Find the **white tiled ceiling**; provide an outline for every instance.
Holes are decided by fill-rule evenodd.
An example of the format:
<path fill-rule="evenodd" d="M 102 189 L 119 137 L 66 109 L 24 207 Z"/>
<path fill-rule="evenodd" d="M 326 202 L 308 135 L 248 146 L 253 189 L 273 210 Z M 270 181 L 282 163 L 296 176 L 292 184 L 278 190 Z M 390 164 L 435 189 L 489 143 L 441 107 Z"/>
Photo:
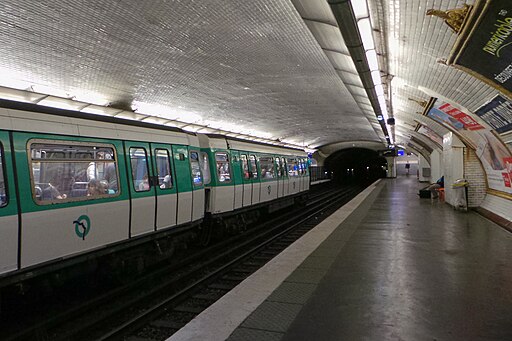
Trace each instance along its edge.
<path fill-rule="evenodd" d="M 315 147 L 339 141 L 363 140 L 379 142 L 382 138 L 369 112 L 363 112 L 360 106 L 369 104 L 365 95 L 355 88 L 361 83 L 349 65 L 344 65 L 343 57 L 337 57 L 338 72 L 320 44 L 330 44 L 333 51 L 345 53 L 346 47 L 334 22 L 322 23 L 303 19 L 290 0 L 265 0 L 239 1 L 213 0 L 205 1 L 183 0 L 167 1 L 109 0 L 73 1 L 66 0 L 42 1 L 3 0 L 0 6 L 0 69 L 5 79 L 19 80 L 60 90 L 71 95 L 95 94 L 120 107 L 136 106 L 142 112 L 148 108 L 159 108 L 152 113 L 166 118 L 167 110 L 193 123 L 208 124 L 212 122 L 241 127 L 243 132 L 257 134 L 294 143 Z M 302 9 L 320 16 L 332 16 L 324 1 L 305 1 Z M 350 90 L 342 81 L 352 84 Z"/>
<path fill-rule="evenodd" d="M 419 118 L 417 112 L 421 112 L 422 108 L 415 102 L 408 99 L 423 100 L 428 100 L 430 96 L 423 91 L 429 90 L 430 94 L 439 94 L 452 102 L 469 110 L 474 111 L 496 94 L 496 90 L 466 73 L 438 62 L 438 60 L 448 57 L 456 39 L 456 34 L 439 18 L 424 15 L 429 8 L 444 10 L 462 7 L 464 3 L 473 4 L 469 1 L 443 0 L 372 0 L 372 4 L 377 8 L 377 3 L 382 4 L 385 19 L 384 30 L 387 34 L 389 73 L 393 76 L 392 87 L 394 116 L 399 121 L 409 123 L 404 128 L 408 129 L 419 121 L 423 121 L 433 129 L 442 135 L 446 130 L 428 118 Z M 397 143 L 406 143 L 401 136 L 397 136 Z"/>
<path fill-rule="evenodd" d="M 211 0 L 207 1 L 175 0 L 140 1 L 136 0 L 46 1 L 3 0 L 0 7 L 0 86 L 15 80 L 44 86 L 77 96 L 95 95 L 122 108 L 133 106 L 165 118 L 169 113 L 191 123 L 229 128 L 235 126 L 243 132 L 304 145 L 313 148 L 345 141 L 382 142 L 383 135 L 329 6 L 326 0 Z M 399 129 L 396 142 L 406 145 L 417 123 L 421 122 L 442 135 L 447 129 L 418 114 L 423 108 L 409 99 L 428 100 L 425 89 L 442 95 L 454 103 L 474 111 L 496 93 L 492 88 L 463 72 L 439 63 L 439 58 L 447 58 L 457 36 L 438 18 L 424 16 L 428 8 L 443 10 L 460 7 L 466 1 L 448 0 L 369 0 L 383 80 L 391 83 L 392 109 Z"/>

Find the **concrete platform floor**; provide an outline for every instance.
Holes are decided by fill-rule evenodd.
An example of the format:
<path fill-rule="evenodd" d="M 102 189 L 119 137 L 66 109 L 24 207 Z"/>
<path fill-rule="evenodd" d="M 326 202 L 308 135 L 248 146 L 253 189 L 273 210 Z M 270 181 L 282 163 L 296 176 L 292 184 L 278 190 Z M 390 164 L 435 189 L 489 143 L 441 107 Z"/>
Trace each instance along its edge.
<path fill-rule="evenodd" d="M 207 311 L 169 340 L 217 340 L 242 341 L 353 340 L 512 340 L 512 234 L 473 212 L 456 211 L 446 204 L 417 197 L 418 189 L 424 186 L 413 176 L 382 180 L 374 189 L 368 190 L 357 203 L 352 203 L 333 215 L 335 219 L 325 220 L 319 228 L 326 237 L 293 269 L 261 270 L 257 283 L 247 279 L 227 299 L 230 303 L 219 302 L 216 308 Z M 277 285 L 261 289 L 269 282 L 275 281 L 281 272 L 286 273 Z M 286 266 L 287 262 L 279 260 L 270 265 L 275 267 Z M 298 250 L 307 247 L 306 241 L 299 241 Z M 263 292 L 264 298 L 256 299 L 258 290 Z"/>

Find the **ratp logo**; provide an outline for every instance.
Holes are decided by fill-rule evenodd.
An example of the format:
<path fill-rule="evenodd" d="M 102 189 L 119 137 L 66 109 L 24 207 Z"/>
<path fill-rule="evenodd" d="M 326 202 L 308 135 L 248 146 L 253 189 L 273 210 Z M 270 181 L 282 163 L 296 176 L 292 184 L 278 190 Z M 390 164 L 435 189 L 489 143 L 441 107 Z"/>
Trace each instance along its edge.
<path fill-rule="evenodd" d="M 73 221 L 74 226 L 76 235 L 84 240 L 85 240 L 86 235 L 89 233 L 91 226 L 90 218 L 86 215 L 81 215 L 77 220 Z"/>
<path fill-rule="evenodd" d="M 271 191 L 272 189 L 270 185 L 267 187 L 268 195 L 272 194 L 271 193 Z"/>

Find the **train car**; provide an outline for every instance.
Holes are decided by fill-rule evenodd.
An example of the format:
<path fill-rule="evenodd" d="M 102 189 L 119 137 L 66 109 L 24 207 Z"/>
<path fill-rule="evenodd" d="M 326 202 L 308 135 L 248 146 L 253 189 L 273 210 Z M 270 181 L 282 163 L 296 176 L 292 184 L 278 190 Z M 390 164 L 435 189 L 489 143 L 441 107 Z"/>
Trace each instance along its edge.
<path fill-rule="evenodd" d="M 0 111 L 0 288 L 5 278 L 14 278 L 13 274 L 35 275 L 37 269 L 58 267 L 71 261 L 127 247 L 133 241 L 138 241 L 186 226 L 203 229 L 205 215 L 210 218 L 221 217 L 272 205 L 280 207 L 293 203 L 293 199 L 307 190 L 309 183 L 305 165 L 306 155 L 301 151 L 241 141 L 220 136 L 209 136 L 185 132 L 178 129 L 33 105 L 2 101 Z"/>
<path fill-rule="evenodd" d="M 246 142 L 216 135 L 200 135 L 199 139 L 201 148 L 201 160 L 205 182 L 206 194 L 206 212 L 218 216 L 224 213 L 236 214 L 245 209 L 264 205 L 270 209 L 275 205 L 282 207 L 283 200 L 277 199 L 288 199 L 309 189 L 309 176 L 307 168 L 305 168 L 306 154 L 302 151 Z"/>

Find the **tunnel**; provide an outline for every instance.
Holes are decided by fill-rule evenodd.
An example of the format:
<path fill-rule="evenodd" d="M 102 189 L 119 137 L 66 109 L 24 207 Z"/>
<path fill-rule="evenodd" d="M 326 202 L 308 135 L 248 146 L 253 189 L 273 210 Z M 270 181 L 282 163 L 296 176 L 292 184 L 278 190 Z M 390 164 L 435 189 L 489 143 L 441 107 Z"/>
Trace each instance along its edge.
<path fill-rule="evenodd" d="M 325 161 L 325 165 L 332 173 L 333 180 L 339 184 L 350 184 L 355 183 L 360 184 L 371 183 L 377 179 L 386 177 L 387 163 L 386 159 L 377 152 L 369 149 L 361 148 L 351 148 L 338 151 L 329 156 Z"/>

